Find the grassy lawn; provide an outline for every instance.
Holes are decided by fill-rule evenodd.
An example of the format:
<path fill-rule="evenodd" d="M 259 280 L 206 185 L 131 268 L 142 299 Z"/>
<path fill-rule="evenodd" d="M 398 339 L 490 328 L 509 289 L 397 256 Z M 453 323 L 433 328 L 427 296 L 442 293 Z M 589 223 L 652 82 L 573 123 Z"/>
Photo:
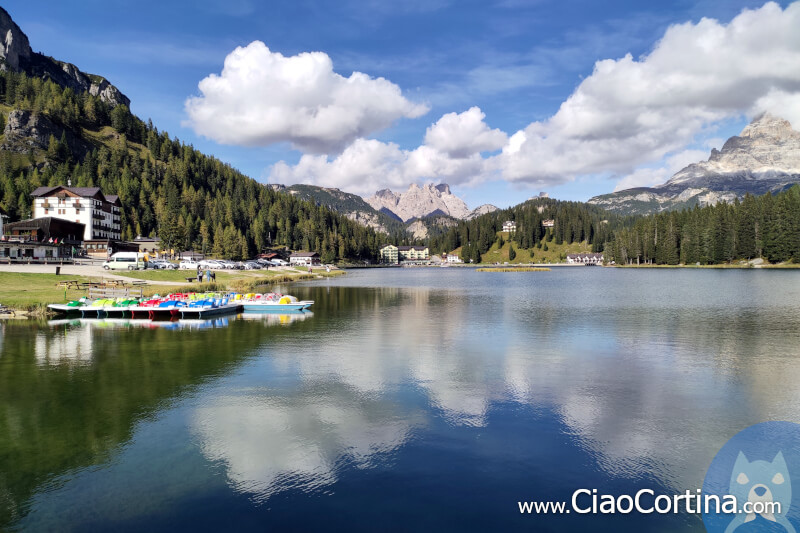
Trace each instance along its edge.
<path fill-rule="evenodd" d="M 334 270 L 329 273 L 322 269 L 317 269 L 311 275 L 305 270 L 288 269 L 279 271 L 244 271 L 233 273 L 217 272 L 217 283 L 186 283 L 186 278 L 194 271 L 186 270 L 171 271 L 163 270 L 154 271 L 114 272 L 124 276 L 137 279 L 164 281 L 174 281 L 175 285 L 146 285 L 142 287 L 144 295 L 165 294 L 172 292 L 197 292 L 230 290 L 242 292 L 266 292 L 270 284 L 326 277 L 332 277 L 346 274 L 341 270 Z M 42 311 L 49 303 L 60 303 L 77 299 L 87 295 L 85 290 L 70 289 L 65 292 L 64 288 L 55 286 L 59 281 L 76 280 L 87 282 L 97 278 L 39 273 L 20 273 L 0 272 L 0 303 L 8 307 L 19 310 Z"/>
<path fill-rule="evenodd" d="M 196 279 L 197 271 L 188 269 L 184 270 L 165 270 L 121 271 L 113 271 L 115 275 L 150 281 L 164 281 L 180 283 L 186 283 L 186 278 L 191 277 Z M 239 276 L 223 272 L 216 272 L 216 276 L 217 282 L 222 282 L 229 281 Z"/>
<path fill-rule="evenodd" d="M 514 260 L 509 262 L 513 264 L 546 263 L 561 263 L 566 261 L 566 255 L 574 253 L 591 253 L 591 246 L 586 242 L 556 245 L 555 240 L 547 243 L 548 251 L 535 247 L 524 249 L 514 246 L 516 256 Z M 487 252 L 482 255 L 482 263 L 501 263 L 508 262 L 510 244 L 508 239 L 510 235 L 506 232 L 498 232 L 498 235 L 502 235 L 505 242 L 500 249 L 495 241 Z M 458 248 L 452 252 L 460 256 L 461 248 Z"/>
<path fill-rule="evenodd" d="M 34 309 L 52 303 L 61 303 L 65 301 L 65 289 L 55 286 L 59 281 L 74 280 L 88 281 L 87 277 L 36 273 L 16 273 L 0 272 L 0 303 L 12 308 L 23 310 Z M 85 291 L 72 289 L 66 291 L 66 302 L 85 296 Z"/>

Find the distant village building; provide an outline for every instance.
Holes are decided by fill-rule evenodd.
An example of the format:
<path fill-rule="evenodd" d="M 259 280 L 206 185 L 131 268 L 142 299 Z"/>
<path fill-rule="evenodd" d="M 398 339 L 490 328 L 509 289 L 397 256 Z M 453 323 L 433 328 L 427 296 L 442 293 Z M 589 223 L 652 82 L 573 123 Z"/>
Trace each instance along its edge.
<path fill-rule="evenodd" d="M 60 185 L 55 187 L 39 187 L 31 193 L 33 197 L 33 218 L 53 217 L 83 224 L 85 229 L 82 241 L 88 243 L 95 240 L 119 240 L 121 236 L 121 229 L 120 202 L 117 195 L 104 195 L 98 187 L 71 187 Z"/>
<path fill-rule="evenodd" d="M 456 264 L 459 263 L 463 263 L 463 262 L 457 254 L 451 253 L 447 255 L 446 262 L 448 263 L 452 263 Z"/>
<path fill-rule="evenodd" d="M 428 261 L 430 256 L 428 247 L 424 246 L 397 246 L 400 261 Z"/>
<path fill-rule="evenodd" d="M 567 262 L 571 264 L 577 264 L 575 263 L 585 264 L 589 264 L 593 265 L 602 264 L 604 260 L 604 257 L 602 253 L 580 253 L 576 254 L 567 254 Z"/>
<path fill-rule="evenodd" d="M 513 221 L 508 221 L 504 222 L 502 231 L 505 232 L 515 232 L 516 230 L 516 223 Z"/>
<path fill-rule="evenodd" d="M 550 227 L 550 228 L 554 227 L 554 223 L 555 223 L 554 219 L 546 219 L 542 221 L 542 223 L 543 227 L 547 228 Z"/>
<path fill-rule="evenodd" d="M 151 254 L 159 251 L 160 249 L 161 239 L 158 237 L 147 237 L 137 236 L 132 242 L 138 246 L 138 250 L 139 252 Z"/>
<path fill-rule="evenodd" d="M 290 265 L 301 266 L 317 266 L 321 264 L 320 257 L 318 253 L 314 252 L 297 252 L 290 255 L 289 261 Z"/>
<path fill-rule="evenodd" d="M 380 248 L 379 252 L 380 254 L 380 259 L 381 263 L 390 264 L 398 264 L 399 260 L 399 256 L 398 247 L 391 244 L 387 244 Z"/>
<path fill-rule="evenodd" d="M 11 261 L 32 261 L 41 262 L 52 260 L 71 259 L 81 247 L 85 228 L 83 224 L 72 222 L 54 217 L 43 217 L 4 224 L 3 229 L 3 234 L 0 238 L 0 259 Z"/>
<path fill-rule="evenodd" d="M 421 262 L 430 260 L 429 249 L 425 246 L 396 246 L 391 244 L 387 244 L 380 248 L 380 259 L 382 263 L 389 264 L 399 264 L 400 261 Z"/>

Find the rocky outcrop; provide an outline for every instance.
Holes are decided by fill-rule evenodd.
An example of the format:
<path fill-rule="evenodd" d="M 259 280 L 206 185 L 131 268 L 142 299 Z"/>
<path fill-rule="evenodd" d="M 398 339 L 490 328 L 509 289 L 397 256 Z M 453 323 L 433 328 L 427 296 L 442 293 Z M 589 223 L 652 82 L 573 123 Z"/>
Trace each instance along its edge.
<path fill-rule="evenodd" d="M 444 215 L 434 216 L 421 219 L 416 219 L 407 225 L 406 230 L 413 238 L 420 239 L 426 239 L 433 235 L 440 234 L 453 226 L 457 225 L 457 220 L 451 217 Z"/>
<path fill-rule="evenodd" d="M 449 186 L 445 184 L 434 185 L 428 184 L 421 186 L 412 183 L 405 193 L 395 193 L 388 189 L 378 191 L 371 197 L 366 199 L 367 203 L 375 209 L 381 211 L 390 212 L 406 223 L 415 218 L 420 218 L 434 214 L 442 214 L 461 219 L 467 218 L 471 213 L 465 202 L 460 198 L 451 193 Z"/>
<path fill-rule="evenodd" d="M 74 157 L 81 159 L 92 149 L 91 145 L 82 138 L 71 131 L 55 123 L 44 115 L 21 110 L 13 110 L 8 115 L 4 132 L 4 138 L 0 150 L 4 150 L 25 153 L 32 149 L 47 150 L 51 136 L 60 141 L 64 137 Z"/>
<path fill-rule="evenodd" d="M 427 226 L 420 220 L 416 220 L 407 226 L 406 230 L 413 238 L 418 239 L 426 239 L 429 234 Z"/>
<path fill-rule="evenodd" d="M 369 227 L 379 232 L 385 233 L 389 233 L 388 228 L 382 223 L 382 219 L 378 214 L 359 211 L 352 211 L 350 212 L 344 213 L 346 217 L 364 226 Z"/>
<path fill-rule="evenodd" d="M 770 114 L 762 114 L 754 119 L 740 134 L 727 140 L 721 150 L 712 150 L 708 160 L 692 164 L 679 171 L 662 185 L 625 190 L 592 198 L 588 202 L 610 210 L 628 214 L 643 214 L 698 205 L 708 205 L 723 201 L 732 201 L 749 193 L 757 195 L 782 190 L 800 181 L 800 132 L 795 131 L 788 121 Z"/>
<path fill-rule="evenodd" d="M 491 204 L 484 204 L 472 210 L 472 212 L 465 219 L 470 220 L 479 216 L 493 212 L 498 210 L 498 208 Z"/>
<path fill-rule="evenodd" d="M 16 72 L 24 72 L 28 75 L 50 80 L 62 86 L 71 88 L 77 92 L 88 92 L 113 106 L 120 104 L 130 106 L 130 100 L 103 77 L 84 73 L 74 65 L 59 61 L 31 50 L 28 38 L 5 10 L 0 7 L 0 59 L 3 63 L 0 68 L 12 70 Z"/>

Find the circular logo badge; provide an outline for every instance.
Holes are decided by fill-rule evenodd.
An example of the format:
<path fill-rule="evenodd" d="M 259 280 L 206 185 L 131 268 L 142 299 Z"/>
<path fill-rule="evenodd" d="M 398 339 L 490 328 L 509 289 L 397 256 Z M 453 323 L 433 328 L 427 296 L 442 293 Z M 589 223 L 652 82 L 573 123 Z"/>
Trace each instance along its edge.
<path fill-rule="evenodd" d="M 800 424 L 776 421 L 757 424 L 743 430 L 730 439 L 717 454 L 710 465 L 703 484 L 703 521 L 708 533 L 783 532 L 796 533 L 800 527 Z"/>

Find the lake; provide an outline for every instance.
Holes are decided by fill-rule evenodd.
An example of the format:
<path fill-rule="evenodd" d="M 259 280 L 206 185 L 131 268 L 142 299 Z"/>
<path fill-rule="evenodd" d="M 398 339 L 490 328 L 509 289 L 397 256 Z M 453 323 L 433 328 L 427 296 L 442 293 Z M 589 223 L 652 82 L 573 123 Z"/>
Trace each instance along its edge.
<path fill-rule="evenodd" d="M 644 487 L 667 495 L 700 488 L 711 459 L 725 442 L 744 427 L 767 420 L 800 420 L 800 270 L 622 269 L 584 267 L 525 273 L 482 273 L 463 268 L 351 270 L 347 276 L 280 287 L 285 292 L 316 301 L 312 314 L 245 316 L 182 323 L 111 320 L 8 321 L 0 326 L 0 530 L 63 531 L 286 531 L 705 531 L 698 514 L 521 515 L 518 501 L 569 501 L 575 489 L 586 488 L 612 494 L 632 494 Z"/>

